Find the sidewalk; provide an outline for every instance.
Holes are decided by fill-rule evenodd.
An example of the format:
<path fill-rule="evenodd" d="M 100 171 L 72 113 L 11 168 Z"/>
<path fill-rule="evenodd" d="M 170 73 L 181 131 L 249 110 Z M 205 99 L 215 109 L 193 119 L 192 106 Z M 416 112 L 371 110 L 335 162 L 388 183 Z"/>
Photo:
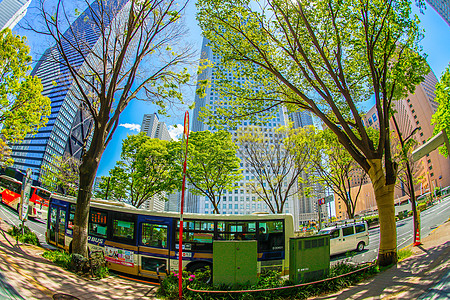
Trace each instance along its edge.
<path fill-rule="evenodd" d="M 350 287 L 335 294 L 319 297 L 314 299 L 325 299 L 329 300 L 334 299 L 342 300 L 347 299 L 417 299 L 422 296 L 422 299 L 449 299 L 450 297 L 448 289 L 449 285 L 450 276 L 447 275 L 450 268 L 450 222 L 446 222 L 435 230 L 429 235 L 422 239 L 422 245 L 418 247 L 413 247 L 413 256 L 402 261 L 395 266 L 355 286 Z M 432 298 L 437 295 L 442 298 Z"/>
<path fill-rule="evenodd" d="M 105 299 L 155 299 L 155 286 L 149 284 L 130 281 L 116 277 L 111 277 L 100 280 L 88 280 L 62 269 L 41 256 L 42 248 L 29 245 L 17 244 L 15 240 L 5 233 L 9 225 L 0 220 L 0 299 L 51 299 L 54 295 L 59 293 L 72 295 L 82 300 Z M 423 246 L 413 248 L 414 255 L 391 268 L 366 281 L 332 295 L 324 296 L 315 299 L 416 299 L 422 296 L 422 299 L 449 299 L 448 291 L 450 276 L 448 275 L 450 263 L 450 221 L 439 227 L 428 236 L 422 239 Z M 438 295 L 442 298 L 433 298 Z"/>
<path fill-rule="evenodd" d="M 156 286 L 127 280 L 117 277 L 110 277 L 99 280 L 89 280 L 62 269 L 41 256 L 43 249 L 32 245 L 16 244 L 15 240 L 5 233 L 9 226 L 4 221 L 0 220 L 0 299 L 53 299 L 54 294 L 68 294 L 76 297 L 81 300 L 106 299 L 155 299 L 154 294 L 156 290 Z"/>

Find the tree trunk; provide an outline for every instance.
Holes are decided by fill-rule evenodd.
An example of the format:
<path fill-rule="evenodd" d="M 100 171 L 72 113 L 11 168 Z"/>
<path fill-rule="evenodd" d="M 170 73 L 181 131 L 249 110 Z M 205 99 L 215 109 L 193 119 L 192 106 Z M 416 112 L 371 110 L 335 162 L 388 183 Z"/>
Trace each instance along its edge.
<path fill-rule="evenodd" d="M 380 226 L 380 241 L 378 257 L 378 265 L 383 266 L 394 264 L 397 262 L 397 238 L 395 217 L 394 196 L 394 190 L 395 184 L 386 185 L 386 178 L 383 169 L 382 163 L 380 159 L 373 159 L 368 161 L 370 168 L 368 173 L 373 185 L 378 210 Z"/>
<path fill-rule="evenodd" d="M 78 191 L 76 211 L 74 218 L 74 223 L 72 247 L 73 253 L 80 254 L 86 257 L 87 256 L 88 236 L 88 222 L 90 206 L 90 201 L 92 194 L 92 188 L 101 157 L 103 153 L 104 149 L 101 145 L 104 143 L 97 143 L 97 145 L 91 144 L 91 147 L 83 159 L 79 169 L 80 182 Z"/>

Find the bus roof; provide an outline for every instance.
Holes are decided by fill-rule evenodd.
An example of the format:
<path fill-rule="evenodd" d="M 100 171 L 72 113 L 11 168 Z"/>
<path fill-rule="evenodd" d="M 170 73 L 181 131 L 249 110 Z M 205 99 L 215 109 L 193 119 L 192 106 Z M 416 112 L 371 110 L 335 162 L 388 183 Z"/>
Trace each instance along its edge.
<path fill-rule="evenodd" d="M 12 181 L 16 183 L 22 184 L 22 182 L 12 177 L 5 175 L 0 175 L 0 178 L 6 179 Z"/>
<path fill-rule="evenodd" d="M 179 212 L 166 212 L 152 211 L 136 208 L 126 203 L 113 200 L 108 200 L 92 198 L 91 201 L 91 207 L 110 210 L 143 215 L 166 217 L 179 218 L 180 214 Z M 183 213 L 184 218 L 193 219 L 215 219 L 238 220 L 267 220 L 293 218 L 291 214 L 250 214 L 246 215 L 216 214 L 207 214 L 187 213 Z M 53 198 L 64 201 L 76 204 L 76 198 L 56 194 L 52 194 L 51 198 Z"/>

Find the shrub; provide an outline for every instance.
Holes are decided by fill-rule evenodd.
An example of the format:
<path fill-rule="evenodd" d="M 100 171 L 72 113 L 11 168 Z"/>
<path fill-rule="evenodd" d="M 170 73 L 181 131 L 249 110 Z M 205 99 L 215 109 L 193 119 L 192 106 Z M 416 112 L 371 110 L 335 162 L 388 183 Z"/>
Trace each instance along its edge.
<path fill-rule="evenodd" d="M 67 252 L 58 250 L 52 251 L 47 251 L 43 252 L 42 256 L 47 259 L 53 262 L 57 265 L 65 269 L 69 270 L 71 261 L 72 259 L 72 254 L 68 254 Z"/>
<path fill-rule="evenodd" d="M 22 232 L 22 226 L 21 223 L 18 227 L 14 226 L 8 230 L 8 233 L 19 241 L 23 243 L 31 244 L 33 245 L 40 246 L 40 244 L 39 240 L 34 232 L 33 232 L 26 226 L 23 227 L 23 235 Z"/>
<path fill-rule="evenodd" d="M 97 278 L 104 278 L 109 276 L 109 270 L 106 266 L 106 262 L 104 258 L 103 254 L 93 254 L 90 261 L 82 255 L 76 254 L 70 254 L 64 251 L 58 250 L 53 251 L 45 251 L 42 256 L 47 259 L 53 262 L 57 265 L 69 271 L 76 273 L 80 275 L 91 275 Z M 98 251 L 102 253 L 104 252 Z"/>
<path fill-rule="evenodd" d="M 275 288 L 284 286 L 295 285 L 288 280 L 283 280 L 278 272 L 271 271 L 261 275 L 255 285 L 244 284 L 238 285 L 211 285 L 199 280 L 198 276 L 203 276 L 196 273 L 196 277 L 192 279 L 192 274 L 183 271 L 183 291 L 184 299 L 281 299 L 304 299 L 326 293 L 337 291 L 354 284 L 372 275 L 378 271 L 377 267 L 373 266 L 364 272 L 353 274 L 325 282 L 288 289 L 259 292 L 249 292 L 228 294 L 224 293 L 217 294 L 197 293 L 187 290 L 188 284 L 192 289 L 207 290 L 220 290 L 224 291 L 239 290 L 245 290 Z M 178 299 L 178 278 L 176 273 L 170 273 L 162 282 L 160 287 L 157 292 L 158 297 L 166 299 Z M 345 274 L 356 270 L 361 267 L 344 263 L 339 263 L 332 267 L 327 277 L 329 278 Z"/>

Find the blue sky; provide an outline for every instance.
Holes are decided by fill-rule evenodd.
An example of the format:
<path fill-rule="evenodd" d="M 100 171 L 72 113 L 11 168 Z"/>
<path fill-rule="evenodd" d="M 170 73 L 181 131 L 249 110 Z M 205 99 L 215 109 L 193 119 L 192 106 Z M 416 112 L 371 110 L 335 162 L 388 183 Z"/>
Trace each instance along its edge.
<path fill-rule="evenodd" d="M 421 26 L 425 31 L 425 36 L 422 42 L 423 50 L 428 56 L 427 60 L 438 79 L 450 62 L 450 28 L 438 14 L 429 5 L 422 16 L 414 5 L 413 12 L 419 15 L 421 22 Z M 145 102 L 139 101 L 134 101 L 129 104 L 120 117 L 120 125 L 117 129 L 101 160 L 97 175 L 98 176 L 108 175 L 108 171 L 114 167 L 115 163 L 120 157 L 121 144 L 123 139 L 128 135 L 137 133 L 143 119 L 143 115 L 156 112 L 155 107 Z M 14 29 L 17 33 L 27 36 L 34 61 L 38 59 L 45 49 L 49 47 L 51 41 L 35 34 L 20 27 L 28 22 L 33 23 L 33 8 L 37 6 L 38 0 L 32 0 L 29 11 L 22 21 Z M 187 40 L 191 42 L 198 52 L 199 58 L 202 38 L 200 30 L 195 19 L 195 1 L 191 1 L 188 5 L 185 21 L 190 31 Z M 171 117 L 159 116 L 161 121 L 165 122 L 168 126 L 173 136 L 181 133 L 184 114 L 184 109 L 169 111 Z M 184 96 L 187 103 L 192 103 L 194 98 L 194 92 L 193 90 Z M 177 129 L 172 126 L 178 124 Z M 81 2 L 76 0 L 77 4 Z"/>

